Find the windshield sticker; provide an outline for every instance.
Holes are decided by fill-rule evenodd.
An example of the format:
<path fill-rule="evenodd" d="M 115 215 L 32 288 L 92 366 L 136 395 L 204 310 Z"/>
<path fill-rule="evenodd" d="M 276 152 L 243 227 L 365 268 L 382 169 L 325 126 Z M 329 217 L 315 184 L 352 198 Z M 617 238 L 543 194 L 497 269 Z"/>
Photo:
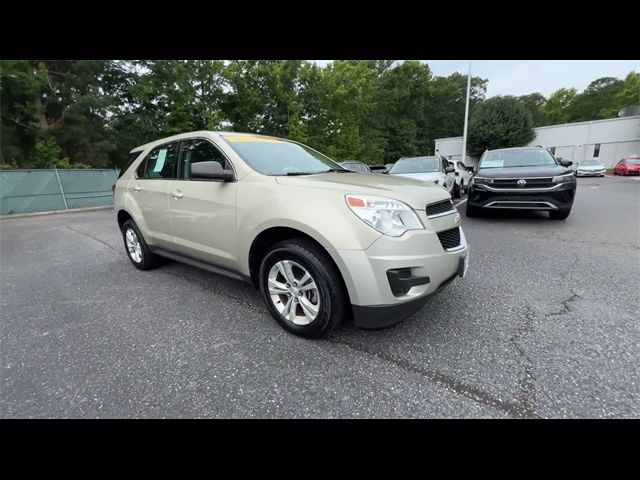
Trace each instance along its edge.
<path fill-rule="evenodd" d="M 502 159 L 486 159 L 482 161 L 482 168 L 499 168 L 503 167 L 504 160 Z"/>

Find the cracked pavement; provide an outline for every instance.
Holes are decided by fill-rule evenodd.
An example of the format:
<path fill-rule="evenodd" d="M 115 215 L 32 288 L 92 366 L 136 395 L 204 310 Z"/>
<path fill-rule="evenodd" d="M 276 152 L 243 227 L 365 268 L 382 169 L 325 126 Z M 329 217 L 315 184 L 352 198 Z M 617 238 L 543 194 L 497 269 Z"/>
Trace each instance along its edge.
<path fill-rule="evenodd" d="M 565 222 L 551 221 L 543 213 L 498 213 L 462 221 L 473 252 L 467 277 L 429 299 L 425 308 L 399 325 L 382 331 L 365 331 L 343 324 L 329 340 L 309 341 L 287 334 L 270 318 L 258 294 L 245 284 L 171 261 L 155 271 L 141 272 L 130 266 L 111 210 L 0 220 L 1 283 L 0 376 L 0 417 L 7 418 L 43 417 L 102 418 L 271 418 L 292 417 L 351 418 L 615 418 L 640 416 L 640 183 L 632 179 L 614 178 L 581 178 L 572 214 Z"/>

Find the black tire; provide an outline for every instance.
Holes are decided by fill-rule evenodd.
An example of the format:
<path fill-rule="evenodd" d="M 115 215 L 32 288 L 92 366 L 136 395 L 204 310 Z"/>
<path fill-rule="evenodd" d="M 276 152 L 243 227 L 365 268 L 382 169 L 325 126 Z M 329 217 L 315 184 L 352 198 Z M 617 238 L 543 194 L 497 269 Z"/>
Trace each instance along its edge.
<path fill-rule="evenodd" d="M 152 253 L 143 237 L 134 221 L 130 219 L 123 224 L 122 233 L 125 250 L 130 261 L 135 267 L 141 270 L 147 270 L 156 267 L 160 262 L 160 257 Z M 133 230 L 139 243 L 141 252 L 141 260 L 138 262 L 132 258 L 132 254 L 128 250 L 126 236 L 128 230 Z"/>
<path fill-rule="evenodd" d="M 475 217 L 479 216 L 480 212 L 480 209 L 476 207 L 471 206 L 468 200 L 467 200 L 465 212 L 467 217 Z"/>
<path fill-rule="evenodd" d="M 278 323 L 286 330 L 296 335 L 307 338 L 319 338 L 328 336 L 332 330 L 347 317 L 349 310 L 348 296 L 340 273 L 327 253 L 320 247 L 311 241 L 304 239 L 295 238 L 279 242 L 268 252 L 262 260 L 259 273 L 259 284 L 261 293 L 269 311 Z M 292 260 L 307 270 L 315 282 L 318 288 L 320 303 L 317 315 L 313 321 L 306 325 L 297 325 L 284 318 L 274 304 L 268 291 L 268 279 L 269 273 L 274 264 L 282 260 Z"/>
<path fill-rule="evenodd" d="M 455 199 L 461 198 L 460 186 L 454 181 L 454 183 L 452 191 L 452 197 Z"/>
<path fill-rule="evenodd" d="M 569 215 L 571 211 L 571 208 L 568 209 L 552 210 L 549 211 L 549 216 L 551 219 L 558 220 L 565 220 Z"/>

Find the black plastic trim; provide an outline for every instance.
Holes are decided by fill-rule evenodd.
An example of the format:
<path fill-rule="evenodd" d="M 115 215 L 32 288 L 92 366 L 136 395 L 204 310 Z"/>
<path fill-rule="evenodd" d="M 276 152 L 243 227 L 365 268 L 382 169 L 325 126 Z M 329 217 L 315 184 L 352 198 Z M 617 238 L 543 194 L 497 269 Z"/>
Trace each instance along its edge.
<path fill-rule="evenodd" d="M 218 274 L 241 281 L 253 286 L 250 277 L 230 269 L 209 263 L 181 254 L 156 247 L 150 247 L 151 251 L 155 254 L 162 256 L 166 258 L 180 262 Z"/>
<path fill-rule="evenodd" d="M 425 285 L 431 282 L 429 276 L 415 276 L 411 274 L 411 267 L 406 268 L 390 269 L 386 272 L 390 287 L 394 296 L 399 297 L 407 294 L 412 287 L 415 286 Z"/>

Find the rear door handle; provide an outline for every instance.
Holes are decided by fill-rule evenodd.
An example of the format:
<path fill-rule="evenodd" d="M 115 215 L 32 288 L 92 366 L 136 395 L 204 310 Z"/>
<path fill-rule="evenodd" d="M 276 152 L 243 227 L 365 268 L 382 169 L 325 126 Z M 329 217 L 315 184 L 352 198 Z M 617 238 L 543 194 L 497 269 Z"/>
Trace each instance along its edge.
<path fill-rule="evenodd" d="M 183 193 L 179 190 L 177 190 L 171 194 L 174 198 L 181 198 L 183 197 Z"/>

